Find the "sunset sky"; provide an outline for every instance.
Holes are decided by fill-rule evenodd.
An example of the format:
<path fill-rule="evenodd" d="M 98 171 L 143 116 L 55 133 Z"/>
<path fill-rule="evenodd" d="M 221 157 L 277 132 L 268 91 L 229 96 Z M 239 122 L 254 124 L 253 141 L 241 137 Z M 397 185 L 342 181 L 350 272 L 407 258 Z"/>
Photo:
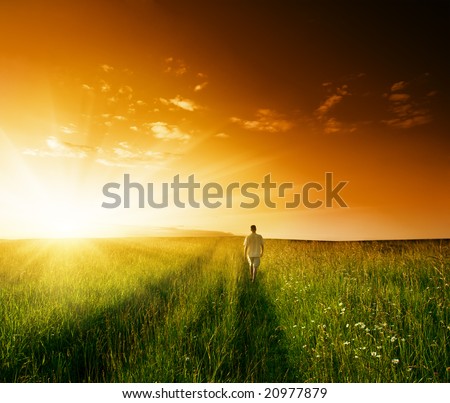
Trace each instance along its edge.
<path fill-rule="evenodd" d="M 449 70 L 450 7 L 447 1 L 247 1 L 151 0 L 42 1 L 0 1 L 0 238 L 131 236 L 222 233 L 247 234 L 250 224 L 256 224 L 260 233 L 269 238 L 339 240 L 343 239 L 450 238 L 450 99 Z M 140 184 L 152 183 L 159 191 L 177 175 L 185 182 L 191 174 L 202 185 L 216 181 L 225 189 L 232 182 L 261 184 L 268 173 L 273 182 L 294 184 L 283 199 L 275 195 L 276 209 L 262 205 L 248 210 L 239 206 L 244 197 L 234 192 L 232 207 L 206 208 L 179 208 L 170 203 L 169 208 L 139 208 L 135 191 L 130 208 L 102 209 L 102 203 L 111 201 L 101 192 L 106 182 L 124 183 L 124 173 Z M 333 206 L 285 208 L 305 183 L 316 182 L 325 187 L 325 172 L 332 172 L 334 184 L 349 182 L 339 193 L 349 207 Z M 325 200 L 324 191 L 311 190 L 311 200 Z M 201 188 L 195 195 L 201 203 Z"/>

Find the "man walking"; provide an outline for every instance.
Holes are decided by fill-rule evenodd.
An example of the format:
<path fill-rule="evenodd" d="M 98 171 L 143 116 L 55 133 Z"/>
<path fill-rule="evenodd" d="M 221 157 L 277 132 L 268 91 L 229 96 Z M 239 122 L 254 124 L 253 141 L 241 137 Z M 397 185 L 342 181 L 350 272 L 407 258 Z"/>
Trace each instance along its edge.
<path fill-rule="evenodd" d="M 246 237 L 244 241 L 244 257 L 248 259 L 250 270 L 251 281 L 254 282 L 255 280 L 257 270 L 260 265 L 260 259 L 263 255 L 264 249 L 264 242 L 262 236 L 256 233 L 256 226 L 251 224 L 251 234 Z"/>

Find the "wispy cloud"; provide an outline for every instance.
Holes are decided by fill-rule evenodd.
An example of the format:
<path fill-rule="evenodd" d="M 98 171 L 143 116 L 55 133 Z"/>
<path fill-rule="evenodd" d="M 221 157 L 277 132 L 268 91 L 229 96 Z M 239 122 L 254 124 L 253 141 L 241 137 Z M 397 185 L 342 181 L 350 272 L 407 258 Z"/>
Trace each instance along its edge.
<path fill-rule="evenodd" d="M 169 141 L 174 140 L 178 141 L 185 142 L 189 141 L 191 137 L 190 135 L 181 131 L 178 127 L 174 125 L 170 125 L 164 122 L 154 122 L 143 125 L 150 129 L 154 137 L 165 141 Z"/>
<path fill-rule="evenodd" d="M 198 84 L 194 87 L 194 91 L 197 92 L 203 90 L 208 84 L 208 82 L 206 81 L 204 82 L 203 82 L 199 84 Z"/>
<path fill-rule="evenodd" d="M 174 98 L 170 99 L 160 98 L 160 102 L 164 104 L 165 105 L 173 105 L 181 109 L 188 111 L 193 111 L 200 108 L 199 107 L 194 101 L 193 101 L 189 99 L 181 97 L 182 96 L 178 95 Z"/>
<path fill-rule="evenodd" d="M 87 84 L 82 84 L 82 89 L 86 91 L 94 91 L 94 87 L 91 86 Z"/>
<path fill-rule="evenodd" d="M 416 114 L 410 115 L 407 117 L 402 116 L 402 117 L 386 120 L 382 121 L 389 126 L 405 129 L 411 128 L 417 126 L 425 124 L 430 123 L 432 120 L 431 116 L 426 113 L 419 112 Z"/>
<path fill-rule="evenodd" d="M 391 92 L 401 91 L 407 87 L 407 85 L 406 81 L 401 81 L 394 83 L 391 87 Z"/>
<path fill-rule="evenodd" d="M 110 91 L 111 90 L 111 86 L 104 80 L 100 80 L 99 84 L 100 86 L 100 90 L 102 93 L 106 93 Z"/>
<path fill-rule="evenodd" d="M 176 154 L 145 149 L 132 145 L 125 141 L 119 142 L 111 147 L 92 147 L 84 145 L 68 143 L 60 140 L 54 136 L 50 136 L 46 140 L 45 146 L 38 148 L 28 148 L 23 150 L 23 154 L 34 157 L 49 158 L 60 158 L 81 159 L 92 158 L 98 163 L 105 166 L 127 167 L 140 166 L 148 167 L 165 163 L 178 157 Z"/>
<path fill-rule="evenodd" d="M 323 117 L 325 114 L 329 112 L 332 107 L 339 103 L 340 103 L 343 98 L 343 96 L 335 94 L 334 94 L 330 96 L 317 108 L 316 112 L 319 117 Z"/>
<path fill-rule="evenodd" d="M 176 59 L 173 57 L 169 57 L 165 59 L 164 60 L 164 70 L 162 70 L 166 73 L 174 74 L 176 76 L 180 76 L 184 75 L 187 71 L 187 66 L 185 62 L 181 59 Z"/>
<path fill-rule="evenodd" d="M 194 91 L 197 92 L 203 90 L 208 84 L 207 78 L 206 74 L 202 73 L 198 73 L 197 76 L 198 79 L 202 80 L 201 83 L 197 84 L 194 88 Z"/>
<path fill-rule="evenodd" d="M 132 145 L 125 141 L 120 142 L 110 149 L 99 149 L 96 161 L 98 163 L 105 166 L 116 167 L 133 167 L 137 166 L 146 167 L 150 167 L 164 163 L 177 157 L 175 154 L 165 153 L 148 149 L 143 149 Z"/>
<path fill-rule="evenodd" d="M 222 132 L 219 133 L 215 134 L 215 137 L 223 139 L 229 138 L 231 136 L 226 133 Z"/>
<path fill-rule="evenodd" d="M 133 88 L 127 85 L 124 85 L 119 88 L 118 93 L 119 96 L 128 100 L 131 100 L 133 96 Z"/>
<path fill-rule="evenodd" d="M 230 119 L 233 123 L 237 123 L 244 128 L 250 130 L 263 131 L 271 133 L 281 132 L 285 132 L 289 130 L 294 126 L 293 122 L 287 119 L 282 115 L 274 110 L 268 109 L 259 109 L 256 113 L 255 119 L 249 120 L 237 117 L 231 117 Z"/>
<path fill-rule="evenodd" d="M 325 99 L 316 110 L 316 114 L 320 119 L 325 117 L 331 110 L 331 109 L 342 101 L 344 97 L 350 95 L 350 93 L 348 89 L 348 85 L 345 84 L 340 87 L 336 88 L 336 90 Z M 331 83 L 323 83 L 322 85 L 327 88 L 331 86 Z"/>
<path fill-rule="evenodd" d="M 111 106 L 118 103 L 119 100 L 118 97 L 114 96 L 107 98 L 107 105 L 110 106 Z"/>
<path fill-rule="evenodd" d="M 23 154 L 31 156 L 40 157 L 51 157 L 68 158 L 83 159 L 89 156 L 91 153 L 95 152 L 95 148 L 83 145 L 76 144 L 60 141 L 56 136 L 51 136 L 46 139 L 46 146 L 39 148 L 28 148 L 23 151 Z"/>
<path fill-rule="evenodd" d="M 327 95 L 320 105 L 317 108 L 314 113 L 316 119 L 325 134 L 333 134 L 343 132 L 352 132 L 356 130 L 356 126 L 355 123 L 349 124 L 350 123 L 345 123 L 339 118 L 339 114 L 336 110 L 336 106 L 342 103 L 344 99 L 353 95 L 350 91 L 348 84 L 342 84 L 337 86 L 332 82 L 323 82 L 322 87 L 326 90 Z M 349 74 L 339 81 L 353 82 L 365 76 L 365 73 Z"/>
<path fill-rule="evenodd" d="M 114 107 L 114 110 L 122 112 L 122 114 L 130 113 L 134 113 L 134 105 L 131 101 L 133 97 L 132 89 L 130 92 L 121 91 L 123 92 L 118 92 L 114 95 L 110 97 L 106 98 L 106 105 L 109 107 Z"/>
<path fill-rule="evenodd" d="M 411 97 L 410 95 L 403 93 L 393 93 L 395 94 L 390 94 L 388 97 L 389 101 L 393 102 L 394 103 L 405 103 L 409 101 Z"/>
<path fill-rule="evenodd" d="M 62 133 L 69 135 L 78 133 L 78 130 L 76 125 L 72 123 L 68 123 L 70 124 L 60 126 L 59 131 Z"/>
<path fill-rule="evenodd" d="M 340 122 L 335 118 L 331 117 L 332 118 L 328 118 L 324 123 L 324 132 L 327 134 L 331 134 L 340 132 L 342 129 L 342 123 Z"/>
<path fill-rule="evenodd" d="M 113 71 L 114 69 L 115 68 L 107 64 L 102 64 L 100 67 L 100 68 L 102 71 L 107 73 Z"/>
<path fill-rule="evenodd" d="M 435 95 L 435 91 L 429 91 L 424 95 L 413 89 L 411 83 L 406 81 L 400 81 L 393 84 L 388 92 L 383 95 L 388 101 L 388 109 L 393 117 L 382 121 L 387 125 L 395 128 L 408 129 L 417 126 L 426 124 L 432 121 L 432 117 L 428 105 L 429 98 Z"/>

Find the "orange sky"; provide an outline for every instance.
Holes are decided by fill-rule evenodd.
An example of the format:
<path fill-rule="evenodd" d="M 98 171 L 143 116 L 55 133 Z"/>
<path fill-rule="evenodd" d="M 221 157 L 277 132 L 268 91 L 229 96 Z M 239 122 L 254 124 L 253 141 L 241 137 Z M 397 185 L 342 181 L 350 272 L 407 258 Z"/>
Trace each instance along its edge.
<path fill-rule="evenodd" d="M 449 80 L 450 63 L 443 56 L 447 48 L 449 7 L 443 2 L 365 2 L 363 7 L 353 2 L 202 1 L 155 1 L 37 2 L 22 0 L 0 3 L 0 238 L 64 236 L 120 236 L 186 233 L 190 230 L 245 234 L 253 223 L 265 237 L 315 239 L 449 238 L 450 226 Z M 172 204 L 164 209 L 138 208 L 136 193 L 131 208 L 104 209 L 100 205 L 108 200 L 101 191 L 107 182 L 123 183 L 125 173 L 136 183 L 154 183 L 157 189 L 178 174 L 184 182 L 192 173 L 201 186 L 215 181 L 225 188 L 229 183 L 262 182 L 268 173 L 275 183 L 292 182 L 296 193 L 306 183 L 314 181 L 325 187 L 325 172 L 333 172 L 334 182 L 348 181 L 340 194 L 348 206 L 286 209 L 284 200 L 276 198 L 277 208 L 244 209 L 238 204 L 246 199 L 233 194 L 233 208 L 178 208 Z M 324 192 L 311 192 L 311 198 L 324 200 Z"/>

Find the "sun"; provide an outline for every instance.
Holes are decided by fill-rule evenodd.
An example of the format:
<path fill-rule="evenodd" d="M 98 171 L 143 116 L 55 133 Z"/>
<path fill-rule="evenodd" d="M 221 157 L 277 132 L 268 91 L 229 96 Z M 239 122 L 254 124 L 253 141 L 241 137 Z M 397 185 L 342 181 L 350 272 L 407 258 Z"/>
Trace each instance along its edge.
<path fill-rule="evenodd" d="M 55 203 L 50 203 L 38 207 L 35 223 L 42 237 L 57 238 L 76 238 L 89 237 L 95 235 L 96 227 L 93 221 L 93 217 L 83 208 L 72 205 L 63 205 Z"/>

